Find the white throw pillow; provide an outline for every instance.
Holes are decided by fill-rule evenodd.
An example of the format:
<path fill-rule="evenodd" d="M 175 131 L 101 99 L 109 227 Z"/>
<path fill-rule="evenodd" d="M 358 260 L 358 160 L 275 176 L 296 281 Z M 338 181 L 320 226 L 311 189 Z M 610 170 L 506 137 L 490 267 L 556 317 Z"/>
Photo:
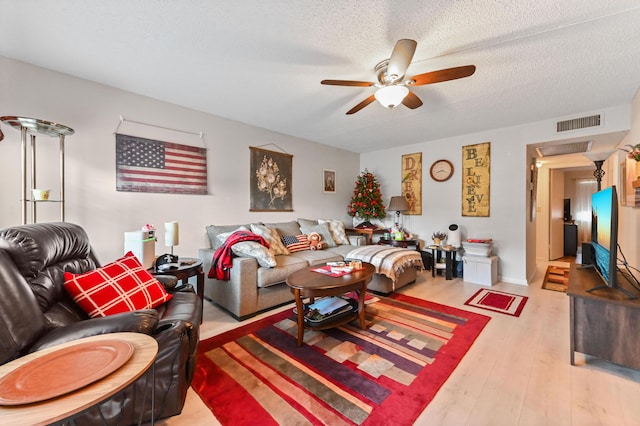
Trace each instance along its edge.
<path fill-rule="evenodd" d="M 335 220 L 319 219 L 318 221 L 320 224 L 325 223 L 329 226 L 330 233 L 337 245 L 347 245 L 351 243 L 346 235 L 345 228 L 343 222 L 339 220 Z"/>
<path fill-rule="evenodd" d="M 322 240 L 326 245 L 328 247 L 336 247 L 336 243 L 333 238 L 329 229 L 329 225 L 326 223 L 316 225 L 312 226 L 301 226 L 301 232 L 307 235 L 315 232 L 321 235 Z"/>
<path fill-rule="evenodd" d="M 262 237 L 269 244 L 269 248 L 274 255 L 286 255 L 290 254 L 290 253 L 281 241 L 281 237 L 276 229 L 270 228 L 264 225 L 256 224 L 251 223 L 251 232 L 252 232 Z"/>
<path fill-rule="evenodd" d="M 265 267 L 275 267 L 277 263 L 275 258 L 271 251 L 259 243 L 254 241 L 246 241 L 242 242 L 238 242 L 231 247 L 232 252 L 236 255 L 242 257 L 248 257 L 255 258 L 260 266 Z"/>
<path fill-rule="evenodd" d="M 224 244 L 229 237 L 230 236 L 234 233 L 240 231 L 250 231 L 247 227 L 243 226 L 242 226 L 237 229 L 233 231 L 229 232 L 221 233 L 216 236 L 216 238 L 220 243 L 220 245 Z"/>

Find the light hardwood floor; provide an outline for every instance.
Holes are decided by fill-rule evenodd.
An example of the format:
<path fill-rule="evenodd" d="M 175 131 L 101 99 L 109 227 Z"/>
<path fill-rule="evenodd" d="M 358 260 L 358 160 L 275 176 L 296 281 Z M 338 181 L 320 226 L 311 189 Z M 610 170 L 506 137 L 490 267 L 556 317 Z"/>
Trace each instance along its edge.
<path fill-rule="evenodd" d="M 576 353 L 576 365 L 571 367 L 569 359 L 569 297 L 564 293 L 541 289 L 541 284 L 547 264 L 540 264 L 532 285 L 526 286 L 498 282 L 492 289 L 528 296 L 529 300 L 519 318 L 465 306 L 464 302 L 482 287 L 456 279 L 448 281 L 441 277 L 432 278 L 429 272 L 420 273 L 417 282 L 400 290 L 404 294 L 483 314 L 492 318 L 451 376 L 416 421 L 416 425 L 617 425 L 640 425 L 640 372 Z M 215 425 L 219 423 L 191 389 L 182 415 L 159 422 L 160 425 Z M 202 339 L 238 326 L 238 322 L 210 303 L 205 302 Z"/>

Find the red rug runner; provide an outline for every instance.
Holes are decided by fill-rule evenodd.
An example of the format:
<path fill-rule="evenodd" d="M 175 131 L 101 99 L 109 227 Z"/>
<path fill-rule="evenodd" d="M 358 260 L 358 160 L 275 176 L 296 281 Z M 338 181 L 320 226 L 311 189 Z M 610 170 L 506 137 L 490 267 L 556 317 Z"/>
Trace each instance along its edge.
<path fill-rule="evenodd" d="M 330 330 L 305 332 L 305 343 L 300 349 L 296 345 L 297 327 L 290 309 L 200 342 L 197 368 L 192 386 L 223 425 L 332 424 L 411 425 L 432 399 L 466 353 L 490 318 L 482 315 L 402 295 L 395 295 L 390 298 L 380 297 L 378 301 L 367 306 L 368 329 L 364 331 L 351 324 Z"/>
<path fill-rule="evenodd" d="M 517 317 L 519 317 L 528 299 L 527 297 L 495 290 L 481 289 L 465 302 L 465 305 L 471 306 L 496 312 Z"/>

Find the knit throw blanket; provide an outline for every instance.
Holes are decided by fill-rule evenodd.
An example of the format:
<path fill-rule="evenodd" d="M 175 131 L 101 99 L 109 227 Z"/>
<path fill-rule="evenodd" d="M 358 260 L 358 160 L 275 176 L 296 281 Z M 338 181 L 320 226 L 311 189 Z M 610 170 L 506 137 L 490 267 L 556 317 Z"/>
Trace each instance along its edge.
<path fill-rule="evenodd" d="M 404 248 L 376 245 L 368 245 L 359 247 L 351 251 L 346 258 L 349 259 L 359 260 L 370 263 L 376 267 L 376 273 L 384 275 L 393 281 L 394 287 L 398 278 L 407 268 L 416 267 L 420 270 L 424 269 L 421 254 L 417 251 Z"/>
<path fill-rule="evenodd" d="M 228 281 L 230 277 L 230 270 L 233 264 L 233 259 L 232 246 L 237 243 L 245 241 L 252 241 L 257 242 L 269 248 L 268 243 L 260 236 L 247 231 L 237 231 L 230 235 L 224 243 L 214 253 L 210 269 L 208 273 L 208 277 L 220 280 Z"/>

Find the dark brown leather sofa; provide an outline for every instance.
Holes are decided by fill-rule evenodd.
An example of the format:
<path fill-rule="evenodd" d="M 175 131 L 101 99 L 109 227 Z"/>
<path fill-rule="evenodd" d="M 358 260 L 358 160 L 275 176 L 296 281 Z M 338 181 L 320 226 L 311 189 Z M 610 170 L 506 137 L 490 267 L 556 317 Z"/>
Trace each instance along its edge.
<path fill-rule="evenodd" d="M 177 281 L 172 277 L 163 277 L 161 281 L 173 295 L 172 299 L 155 309 L 143 310 L 99 318 L 89 318 L 64 290 L 64 272 L 83 273 L 99 266 L 85 231 L 78 225 L 60 222 L 26 225 L 0 229 L 0 365 L 26 354 L 57 344 L 89 336 L 114 332 L 140 332 L 153 336 L 158 342 L 159 350 L 155 365 L 155 420 L 181 413 L 195 368 L 200 319 L 200 300 L 190 287 L 176 289 Z M 152 381 L 143 376 L 134 383 L 108 401 L 76 418 L 75 424 L 138 424 L 142 416 L 144 422 L 151 418 L 150 400 Z"/>

